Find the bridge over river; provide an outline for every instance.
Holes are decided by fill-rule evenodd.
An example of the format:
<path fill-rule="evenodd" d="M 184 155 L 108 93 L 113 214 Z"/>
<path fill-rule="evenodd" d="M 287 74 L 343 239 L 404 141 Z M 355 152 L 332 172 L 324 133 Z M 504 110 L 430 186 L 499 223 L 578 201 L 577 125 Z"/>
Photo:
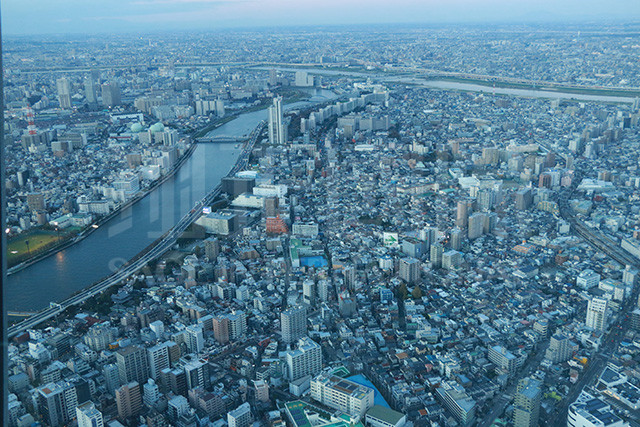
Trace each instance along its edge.
<path fill-rule="evenodd" d="M 213 136 L 206 136 L 195 139 L 199 143 L 240 143 L 244 142 L 250 138 L 246 137 L 241 137 L 229 135 L 217 135 Z"/>

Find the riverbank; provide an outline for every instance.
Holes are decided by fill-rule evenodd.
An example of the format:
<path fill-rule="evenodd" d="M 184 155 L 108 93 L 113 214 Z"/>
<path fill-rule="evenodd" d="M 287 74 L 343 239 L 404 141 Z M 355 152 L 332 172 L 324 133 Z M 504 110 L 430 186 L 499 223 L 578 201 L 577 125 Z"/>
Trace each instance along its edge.
<path fill-rule="evenodd" d="M 83 230 L 74 238 L 65 241 L 57 245 L 42 253 L 35 255 L 27 260 L 15 266 L 8 268 L 7 275 L 13 274 L 63 250 L 81 241 L 90 235 L 101 226 L 129 207 L 141 200 L 156 188 L 174 175 L 191 155 L 198 145 L 193 141 L 169 172 L 151 183 L 145 190 L 123 204 L 121 204 L 110 213 L 101 217 Z"/>

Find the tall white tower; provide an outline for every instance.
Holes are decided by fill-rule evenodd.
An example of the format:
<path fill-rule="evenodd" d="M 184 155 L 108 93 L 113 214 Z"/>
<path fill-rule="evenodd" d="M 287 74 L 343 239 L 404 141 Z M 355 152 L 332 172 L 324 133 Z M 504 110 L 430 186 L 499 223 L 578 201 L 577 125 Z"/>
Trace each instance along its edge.
<path fill-rule="evenodd" d="M 269 139 L 270 143 L 280 145 L 285 143 L 287 138 L 287 134 L 283 116 L 282 101 L 282 97 L 277 97 L 273 99 L 273 105 L 268 108 L 268 121 Z"/>

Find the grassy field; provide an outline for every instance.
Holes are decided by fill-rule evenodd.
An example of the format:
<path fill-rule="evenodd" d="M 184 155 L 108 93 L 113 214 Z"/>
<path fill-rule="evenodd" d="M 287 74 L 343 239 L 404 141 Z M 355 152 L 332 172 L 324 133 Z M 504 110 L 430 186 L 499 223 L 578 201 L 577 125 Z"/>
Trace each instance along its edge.
<path fill-rule="evenodd" d="M 7 246 L 8 252 L 8 261 L 10 265 L 14 259 L 24 256 L 28 251 L 27 250 L 26 240 L 29 242 L 29 251 L 32 254 L 38 251 L 48 245 L 56 242 L 57 238 L 57 235 L 55 231 L 50 231 L 38 230 L 33 232 L 23 234 L 14 239 L 9 241 Z M 63 238 L 63 232 L 59 237 Z"/>

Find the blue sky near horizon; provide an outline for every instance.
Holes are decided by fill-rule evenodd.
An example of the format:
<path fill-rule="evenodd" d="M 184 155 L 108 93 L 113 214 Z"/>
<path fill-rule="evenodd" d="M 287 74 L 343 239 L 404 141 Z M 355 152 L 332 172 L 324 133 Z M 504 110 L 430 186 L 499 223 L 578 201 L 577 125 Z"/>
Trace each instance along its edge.
<path fill-rule="evenodd" d="M 640 0 L 388 0 L 138 0 L 2 0 L 2 33 L 8 35 L 48 34 L 57 33 L 92 33 L 195 29 L 202 30 L 272 26 L 397 23 L 469 23 L 548 22 L 611 21 L 640 22 Z"/>

